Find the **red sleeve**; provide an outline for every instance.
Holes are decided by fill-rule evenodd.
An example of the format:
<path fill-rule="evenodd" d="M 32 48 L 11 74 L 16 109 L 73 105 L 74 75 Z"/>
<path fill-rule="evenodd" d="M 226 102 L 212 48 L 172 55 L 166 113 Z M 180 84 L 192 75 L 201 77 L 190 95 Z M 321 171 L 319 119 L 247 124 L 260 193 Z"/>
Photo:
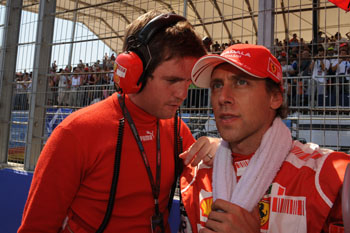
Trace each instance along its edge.
<path fill-rule="evenodd" d="M 323 165 L 322 169 L 320 173 L 320 183 L 321 187 L 325 194 L 333 204 L 331 210 L 330 210 L 325 223 L 322 230 L 324 232 L 329 232 L 329 226 L 333 223 L 342 223 L 342 209 L 341 202 L 342 186 L 346 168 L 349 162 L 350 158 L 347 154 L 339 152 L 334 152 L 328 156 Z"/>
<path fill-rule="evenodd" d="M 78 146 L 81 146 L 79 139 L 74 136 L 67 130 L 58 126 L 47 142 L 38 160 L 24 210 L 21 226 L 18 231 L 19 233 L 40 232 L 58 232 L 67 214 L 67 211 L 78 189 L 82 175 L 82 168 L 83 164 L 81 153 L 78 152 Z"/>
<path fill-rule="evenodd" d="M 340 152 L 334 152 L 329 154 L 323 164 L 321 169 L 319 173 L 319 179 L 320 187 L 324 194 L 329 200 L 330 203 L 334 203 L 342 186 L 346 168 L 348 163 L 350 162 L 350 156 L 344 153 Z"/>
<path fill-rule="evenodd" d="M 331 209 L 326 221 L 323 227 L 322 232 L 328 233 L 329 231 L 329 226 L 333 223 L 341 223 L 342 225 L 343 219 L 342 221 L 342 216 L 341 197 L 341 190 L 340 190 L 337 197 L 335 202 L 332 208 Z"/>

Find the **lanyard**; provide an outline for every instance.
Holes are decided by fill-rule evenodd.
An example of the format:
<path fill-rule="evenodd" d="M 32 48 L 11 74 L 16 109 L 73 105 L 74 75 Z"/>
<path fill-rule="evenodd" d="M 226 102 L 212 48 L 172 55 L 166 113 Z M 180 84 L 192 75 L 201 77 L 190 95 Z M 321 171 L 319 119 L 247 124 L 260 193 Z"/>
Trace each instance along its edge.
<path fill-rule="evenodd" d="M 152 192 L 155 204 L 155 213 L 157 216 L 160 215 L 159 206 L 160 181 L 161 156 L 160 149 L 160 139 L 159 120 L 157 120 L 157 146 L 156 144 L 157 151 L 157 155 L 156 176 L 156 182 L 154 182 L 154 180 L 150 167 L 145 151 L 139 136 L 138 132 L 130 114 L 126 107 L 125 102 L 125 96 L 121 97 L 119 95 L 118 100 L 123 112 L 123 114 L 127 120 L 129 124 L 134 137 L 138 145 L 140 152 L 142 158 L 146 169 L 152 190 Z"/>

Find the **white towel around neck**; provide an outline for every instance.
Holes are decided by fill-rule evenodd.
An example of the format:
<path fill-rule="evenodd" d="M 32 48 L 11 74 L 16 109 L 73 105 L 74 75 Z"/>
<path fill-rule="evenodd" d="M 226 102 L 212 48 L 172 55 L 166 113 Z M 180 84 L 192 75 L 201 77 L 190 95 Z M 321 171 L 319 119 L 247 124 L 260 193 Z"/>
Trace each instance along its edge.
<path fill-rule="evenodd" d="M 285 125 L 279 117 L 276 117 L 272 125 L 263 136 L 261 144 L 253 156 L 238 183 L 237 184 L 236 174 L 233 166 L 232 157 L 232 153 L 227 142 L 223 140 L 222 141 L 217 151 L 214 159 L 213 172 L 213 200 L 222 199 L 235 204 L 251 212 L 261 199 L 272 182 L 289 152 L 292 145 L 292 140 L 290 131 Z"/>

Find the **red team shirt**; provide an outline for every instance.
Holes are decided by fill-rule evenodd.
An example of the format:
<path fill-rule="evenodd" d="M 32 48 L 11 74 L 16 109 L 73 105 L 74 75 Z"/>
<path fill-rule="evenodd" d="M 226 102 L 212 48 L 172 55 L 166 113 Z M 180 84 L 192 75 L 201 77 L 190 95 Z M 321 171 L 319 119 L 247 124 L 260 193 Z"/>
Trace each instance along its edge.
<path fill-rule="evenodd" d="M 112 178 L 119 123 L 119 119 L 123 117 L 116 94 L 115 94 L 105 100 L 73 113 L 69 116 L 56 128 L 46 144 L 39 158 L 34 174 L 27 202 L 25 206 L 20 233 L 29 232 L 53 232 L 57 233 L 66 220 L 68 225 L 63 232 L 95 232 L 104 217 L 109 196 Z M 154 202 L 149 181 L 145 167 L 135 140 L 127 122 L 125 122 L 120 171 L 114 210 L 105 232 L 151 232 L 151 217 L 154 213 Z M 171 186 L 174 180 L 174 119 L 160 120 L 161 168 L 160 193 L 160 211 L 164 213 L 164 220 L 167 224 L 168 211 L 167 207 Z M 139 108 L 126 96 L 126 105 L 133 118 L 145 150 L 154 178 L 156 167 L 156 145 L 157 119 Z M 182 121 L 181 134 L 184 140 L 183 147 L 184 151 L 195 141 L 188 127 Z M 168 225 L 166 232 L 170 232 Z"/>
<path fill-rule="evenodd" d="M 297 233 L 328 232 L 330 223 L 342 221 L 341 216 L 341 205 L 340 192 L 346 167 L 350 160 L 349 155 L 339 152 L 334 152 L 330 150 L 320 149 L 316 144 L 302 144 L 298 141 L 294 141 L 292 149 L 284 162 L 274 180 L 259 203 L 259 208 L 261 224 L 261 232 L 292 233 Z M 184 232 L 198 232 L 202 225 L 203 227 L 211 210 L 212 198 L 212 188 L 211 184 L 212 178 L 212 169 L 202 164 L 194 168 L 186 167 L 181 178 L 181 184 L 182 200 L 187 213 L 182 213 Z M 233 160 L 234 168 L 239 179 L 244 172 L 252 156 L 242 156 L 233 154 Z"/>

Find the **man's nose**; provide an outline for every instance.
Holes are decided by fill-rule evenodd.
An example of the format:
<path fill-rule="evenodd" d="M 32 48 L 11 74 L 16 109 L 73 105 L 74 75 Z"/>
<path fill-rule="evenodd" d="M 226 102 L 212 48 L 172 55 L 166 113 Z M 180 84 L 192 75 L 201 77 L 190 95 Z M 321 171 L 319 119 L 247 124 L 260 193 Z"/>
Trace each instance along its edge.
<path fill-rule="evenodd" d="M 176 95 L 174 95 L 178 98 L 182 99 L 182 100 L 186 99 L 188 91 L 188 89 L 190 85 L 193 82 L 191 80 L 187 81 L 181 82 L 181 86 L 180 84 L 179 86 L 175 91 Z"/>
<path fill-rule="evenodd" d="M 219 95 L 219 103 L 223 105 L 224 104 L 230 104 L 234 103 L 234 94 L 232 88 L 231 89 L 228 85 L 224 85 L 222 88 L 222 89 Z"/>

